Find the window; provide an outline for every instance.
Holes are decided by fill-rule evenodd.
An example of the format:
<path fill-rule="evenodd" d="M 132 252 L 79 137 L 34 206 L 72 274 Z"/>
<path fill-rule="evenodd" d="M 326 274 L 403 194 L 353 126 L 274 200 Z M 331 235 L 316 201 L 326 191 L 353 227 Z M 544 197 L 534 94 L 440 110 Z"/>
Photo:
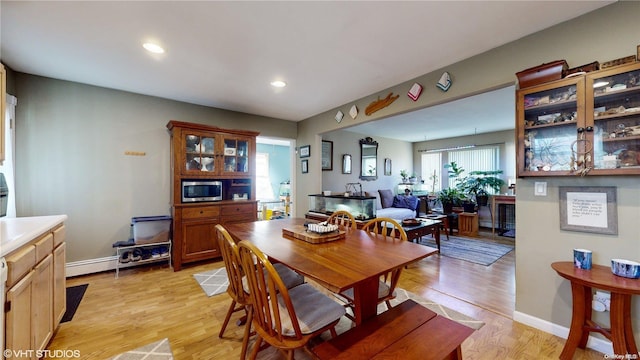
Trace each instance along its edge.
<path fill-rule="evenodd" d="M 422 154 L 421 159 L 421 166 L 422 172 L 421 176 L 427 189 L 432 192 L 439 192 L 442 188 L 441 176 L 443 167 L 442 160 L 442 153 L 438 152 L 439 153 L 430 153 Z"/>
<path fill-rule="evenodd" d="M 256 195 L 257 199 L 273 199 L 275 198 L 269 174 L 269 153 L 256 153 Z"/>
<path fill-rule="evenodd" d="M 448 152 L 448 163 L 455 162 L 459 167 L 464 169 L 466 171 L 461 175 L 465 176 L 474 171 L 487 171 L 500 170 L 499 163 L 499 146 L 485 146 L 483 147 L 451 151 Z M 455 187 L 455 179 L 450 178 L 448 181 L 448 187 Z"/>

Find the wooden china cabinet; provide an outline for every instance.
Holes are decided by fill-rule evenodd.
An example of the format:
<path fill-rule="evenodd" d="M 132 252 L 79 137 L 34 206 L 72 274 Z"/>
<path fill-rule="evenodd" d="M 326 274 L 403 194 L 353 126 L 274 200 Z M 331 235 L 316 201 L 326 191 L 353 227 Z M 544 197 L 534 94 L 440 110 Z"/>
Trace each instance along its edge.
<path fill-rule="evenodd" d="M 640 174 L 640 61 L 628 64 L 617 66 L 518 90 L 516 94 L 516 130 L 518 143 L 517 164 L 517 177 L 553 176 L 636 175 Z"/>
<path fill-rule="evenodd" d="M 255 157 L 257 132 L 226 129 L 200 124 L 189 123 L 172 120 L 167 125 L 171 135 L 172 203 L 173 231 L 173 244 L 172 251 L 173 267 L 175 271 L 180 270 L 183 263 L 187 263 L 220 257 L 215 228 L 216 224 L 225 224 L 237 222 L 248 222 L 257 220 L 257 201 L 255 197 Z M 197 181 L 199 180 L 213 180 L 222 182 L 222 199 L 218 201 L 190 202 L 182 202 L 182 185 L 184 181 Z"/>

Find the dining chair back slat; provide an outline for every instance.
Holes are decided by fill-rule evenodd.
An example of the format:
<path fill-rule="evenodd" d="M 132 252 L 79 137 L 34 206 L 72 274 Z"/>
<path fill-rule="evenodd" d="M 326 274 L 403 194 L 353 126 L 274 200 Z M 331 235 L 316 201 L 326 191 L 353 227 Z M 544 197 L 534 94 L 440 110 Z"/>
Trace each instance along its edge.
<path fill-rule="evenodd" d="M 349 212 L 344 210 L 338 210 L 333 213 L 326 222 L 330 224 L 335 224 L 346 228 L 355 229 L 357 228 L 357 224 L 355 219 L 353 215 Z"/>

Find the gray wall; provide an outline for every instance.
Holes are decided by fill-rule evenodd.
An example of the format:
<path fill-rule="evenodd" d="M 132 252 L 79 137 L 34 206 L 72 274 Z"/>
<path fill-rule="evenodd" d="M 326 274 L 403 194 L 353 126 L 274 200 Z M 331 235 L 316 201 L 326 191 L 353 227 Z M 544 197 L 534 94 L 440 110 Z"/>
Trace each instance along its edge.
<path fill-rule="evenodd" d="M 346 183 L 361 183 L 363 191 L 372 192 L 376 193 L 378 189 L 390 189 L 395 190 L 397 185 L 400 181 L 399 173 L 400 169 L 406 169 L 411 170 L 413 157 L 411 143 L 385 138 L 373 138 L 378 142 L 377 171 L 378 179 L 373 181 L 364 181 L 359 179 L 360 169 L 361 165 L 360 156 L 359 140 L 365 138 L 366 135 L 348 131 L 338 131 L 323 135 L 323 139 L 333 141 L 334 151 L 334 162 L 333 171 L 322 171 L 322 182 L 323 186 L 322 190 L 330 190 L 336 192 L 344 192 Z M 352 174 L 342 174 L 342 154 L 352 154 Z M 384 175 L 384 159 L 389 157 L 392 161 L 392 175 L 388 176 Z"/>
<path fill-rule="evenodd" d="M 261 135 L 288 138 L 296 138 L 296 123 L 292 122 L 238 113 L 92 86 L 17 73 L 15 81 L 16 94 L 18 99 L 16 129 L 16 192 L 18 216 L 65 214 L 69 216 L 67 223 L 67 261 L 71 262 L 114 255 L 111 243 L 129 238 L 130 217 L 170 214 L 170 139 L 166 124 L 171 119 L 189 122 L 205 123 L 225 128 L 240 128 L 260 131 Z M 125 156 L 124 151 L 144 151 L 147 156 Z"/>
<path fill-rule="evenodd" d="M 571 259 L 571 249 L 577 246 L 593 249 L 595 263 L 609 266 L 609 258 L 614 256 L 639 261 L 640 249 L 637 225 L 640 221 L 640 190 L 637 177 L 607 177 L 547 178 L 549 195 L 545 197 L 533 197 L 533 183 L 541 179 L 518 179 L 517 183 L 516 310 L 516 318 L 536 317 L 529 320 L 539 327 L 554 331 L 553 323 L 567 328 L 570 324 L 571 298 L 569 285 L 551 270 L 550 265 L 554 261 Z M 558 59 L 566 59 L 571 67 L 598 61 L 602 62 L 634 54 L 639 43 L 640 25 L 637 16 L 640 12 L 640 2 L 624 0 L 578 18 L 462 61 L 388 89 L 381 89 L 369 96 L 347 103 L 299 123 L 298 138 L 311 142 L 318 139 L 315 135 L 346 128 L 354 124 L 382 119 L 389 116 L 461 98 L 514 83 L 516 79 L 515 73 L 527 68 Z M 619 235 L 606 236 L 577 232 L 568 232 L 559 230 L 558 187 L 567 184 L 596 186 L 600 185 L 617 186 L 618 192 Z M 402 96 L 392 105 L 368 117 L 361 114 L 354 120 L 349 118 L 338 124 L 332 119 L 338 109 L 346 114 L 353 103 L 362 109 L 379 96 L 383 97 L 391 91 Z M 453 78 L 453 86 L 444 94 L 433 86 L 443 71 L 449 71 Z M 320 178 L 300 184 L 297 188 L 298 195 L 321 191 L 322 183 Z M 415 81 L 425 85 L 425 92 L 415 104 L 404 95 Z M 637 320 L 640 310 L 640 301 L 634 296 L 632 312 Z M 602 24 L 616 24 L 608 31 L 603 31 Z M 640 338 L 638 331 L 640 323 L 635 321 L 636 338 Z M 312 152 L 311 162 L 320 167 Z"/>

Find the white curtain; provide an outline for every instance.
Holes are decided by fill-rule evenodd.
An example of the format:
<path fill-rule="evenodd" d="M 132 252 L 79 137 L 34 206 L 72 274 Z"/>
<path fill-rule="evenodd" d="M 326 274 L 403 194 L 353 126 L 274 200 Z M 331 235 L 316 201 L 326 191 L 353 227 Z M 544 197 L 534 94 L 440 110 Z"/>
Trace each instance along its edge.
<path fill-rule="evenodd" d="M 16 217 L 15 184 L 15 172 L 14 168 L 15 160 L 15 108 L 17 104 L 17 97 L 7 94 L 6 95 L 5 131 L 5 159 L 3 163 L 0 167 L 0 173 L 4 174 L 8 186 L 9 192 L 6 218 L 7 217 Z"/>

